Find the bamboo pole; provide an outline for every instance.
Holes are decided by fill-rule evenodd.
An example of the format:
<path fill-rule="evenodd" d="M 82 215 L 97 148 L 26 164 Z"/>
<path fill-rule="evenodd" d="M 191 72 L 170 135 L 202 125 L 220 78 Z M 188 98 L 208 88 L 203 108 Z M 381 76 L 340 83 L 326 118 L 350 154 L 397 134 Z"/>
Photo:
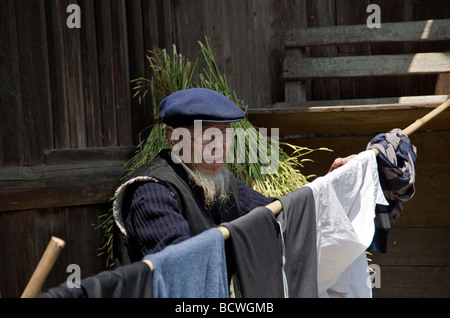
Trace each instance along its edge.
<path fill-rule="evenodd" d="M 20 298 L 33 298 L 37 296 L 41 289 L 43 284 L 61 251 L 65 245 L 65 241 L 62 240 L 56 237 L 52 237 L 39 263 L 34 272 L 23 293 Z"/>
<path fill-rule="evenodd" d="M 450 99 L 448 99 L 448 100 L 421 118 L 416 120 L 415 122 L 403 130 L 406 135 L 410 135 L 411 134 L 421 127 L 426 123 L 435 117 L 446 109 L 450 106 Z"/>
<path fill-rule="evenodd" d="M 152 262 L 150 260 L 144 259 L 143 262 L 147 264 L 149 267 L 152 272 L 154 268 Z"/>

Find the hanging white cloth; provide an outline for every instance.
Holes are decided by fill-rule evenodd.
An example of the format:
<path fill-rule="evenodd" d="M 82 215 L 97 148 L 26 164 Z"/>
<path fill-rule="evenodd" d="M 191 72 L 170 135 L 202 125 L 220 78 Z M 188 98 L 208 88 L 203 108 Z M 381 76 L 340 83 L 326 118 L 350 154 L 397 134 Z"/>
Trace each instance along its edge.
<path fill-rule="evenodd" d="M 319 297 L 372 297 L 368 265 L 365 251 L 372 242 L 374 230 L 375 204 L 388 205 L 379 182 L 376 157 L 373 151 L 367 150 L 359 154 L 343 166 L 338 168 L 306 185 L 313 190 L 315 200 L 318 270 L 318 287 Z"/>

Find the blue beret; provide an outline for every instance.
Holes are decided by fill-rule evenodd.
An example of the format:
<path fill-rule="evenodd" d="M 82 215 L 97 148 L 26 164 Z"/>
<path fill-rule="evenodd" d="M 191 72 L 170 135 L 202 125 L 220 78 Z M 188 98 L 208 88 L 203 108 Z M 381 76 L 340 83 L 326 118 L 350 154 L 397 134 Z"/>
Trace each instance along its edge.
<path fill-rule="evenodd" d="M 209 89 L 201 88 L 191 88 L 177 91 L 167 97 L 160 103 L 159 110 L 163 122 L 172 127 L 185 127 L 193 124 L 195 119 L 210 123 L 220 123 L 235 122 L 239 121 L 245 117 L 244 111 L 235 103 L 221 93 Z"/>

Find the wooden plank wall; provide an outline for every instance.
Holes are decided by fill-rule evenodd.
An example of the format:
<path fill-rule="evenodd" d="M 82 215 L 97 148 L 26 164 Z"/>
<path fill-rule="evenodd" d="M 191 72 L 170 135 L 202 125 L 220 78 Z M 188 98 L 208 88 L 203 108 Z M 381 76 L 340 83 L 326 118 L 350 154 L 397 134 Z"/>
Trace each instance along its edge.
<path fill-rule="evenodd" d="M 5 0 L 0 7 L 0 119 L 1 123 L 0 152 L 0 197 L 2 204 L 0 219 L 0 292 L 3 297 L 18 297 L 22 292 L 51 236 L 57 235 L 66 240 L 67 244 L 46 283 L 46 287 L 54 286 L 67 279 L 66 266 L 72 263 L 79 264 L 83 278 L 104 269 L 104 259 L 95 255 L 101 243 L 101 234 L 93 228 L 98 216 L 109 210 L 108 200 L 121 174 L 120 162 L 132 156 L 140 132 L 151 123 L 151 114 L 146 103 L 140 105 L 131 96 L 130 79 L 150 75 L 145 60 L 146 52 L 156 46 L 170 49 L 174 42 L 179 52 L 193 60 L 198 52 L 198 42 L 208 36 L 216 57 L 232 88 L 251 107 L 265 107 L 284 100 L 284 85 L 281 78 L 284 55 L 283 36 L 286 29 L 313 26 L 364 23 L 367 17 L 366 8 L 369 3 L 378 3 L 382 11 L 382 23 L 449 17 L 449 1 L 401 0 L 358 1 L 336 0 L 198 0 L 194 1 L 160 0 Z M 406 242 L 414 232 L 421 238 L 430 232 L 434 233 L 420 249 L 429 253 L 415 260 L 404 272 L 402 266 L 407 260 L 409 244 L 399 252 L 398 258 L 392 257 L 381 264 L 392 267 L 392 271 L 383 271 L 387 282 L 394 281 L 393 292 L 384 295 L 405 296 L 428 296 L 423 286 L 436 284 L 438 276 L 448 280 L 449 256 L 440 250 L 436 255 L 429 250 L 450 226 L 443 216 L 444 222 L 436 219 L 422 227 L 406 222 L 408 230 L 393 233 Z M 405 80 L 391 79 L 380 81 L 350 81 L 322 80 L 309 84 L 309 99 L 377 97 L 434 93 L 435 78 L 414 78 Z M 116 167 L 107 180 L 101 179 L 83 191 L 78 182 L 85 168 L 91 169 L 106 161 L 105 167 Z M 53 192 L 52 187 L 57 185 L 50 165 L 70 166 L 76 178 L 67 178 L 69 191 Z M 431 279 L 424 274 L 420 285 L 413 290 L 394 277 L 416 272 L 412 266 L 432 270 Z M 392 53 L 418 49 L 407 44 L 396 46 L 360 46 L 367 54 Z M 66 28 L 67 6 L 72 2 L 81 7 L 81 29 Z M 342 153 L 352 152 L 345 145 L 353 140 L 339 138 L 336 143 L 321 139 L 299 140 L 300 144 L 343 147 Z M 26 197 L 15 207 L 10 199 L 20 182 L 34 188 L 36 195 Z M 330 50 L 351 54 L 352 49 L 341 46 L 337 48 L 311 50 L 310 55 L 327 56 Z M 317 174 L 331 164 L 332 157 L 323 155 L 312 169 Z M 43 202 L 37 194 L 46 192 L 50 194 Z M 32 171 L 32 175 L 17 175 L 18 171 Z M 450 295 L 449 291 L 439 285 L 443 295 Z M 414 204 L 424 207 L 428 203 L 421 201 Z M 435 210 L 443 209 L 443 205 L 437 202 Z M 56 199 L 49 199 L 53 193 L 59 193 Z M 97 175 L 92 173 L 89 180 L 95 180 Z M 440 224 L 438 233 L 434 231 L 436 224 Z M 30 166 L 30 170 L 18 169 Z"/>
<path fill-rule="evenodd" d="M 0 112 L 1 123 L 0 162 L 1 169 L 0 194 L 2 205 L 0 216 L 0 241 L 3 247 L 0 251 L 0 292 L 3 297 L 19 297 L 53 234 L 64 239 L 67 243 L 44 287 L 54 286 L 64 281 L 67 276 L 66 269 L 69 264 L 80 264 L 82 278 L 105 269 L 105 258 L 97 256 L 102 240 L 102 232 L 95 229 L 98 217 L 109 210 L 108 200 L 123 173 L 121 161 L 129 157 L 134 150 L 133 124 L 130 91 L 130 66 L 127 43 L 125 1 L 84 1 L 35 0 L 31 1 L 5 1 L 0 8 L 1 31 L 0 52 L 1 65 Z M 82 29 L 70 29 L 66 27 L 66 9 L 69 3 L 78 3 L 82 9 Z"/>

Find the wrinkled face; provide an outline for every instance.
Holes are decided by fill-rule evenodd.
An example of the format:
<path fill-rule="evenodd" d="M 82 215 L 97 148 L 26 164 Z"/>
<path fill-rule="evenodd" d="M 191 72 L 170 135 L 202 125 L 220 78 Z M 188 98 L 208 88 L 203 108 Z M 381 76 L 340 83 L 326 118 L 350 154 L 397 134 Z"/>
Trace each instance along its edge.
<path fill-rule="evenodd" d="M 182 128 L 182 138 L 173 138 L 174 135 L 178 133 L 179 129 L 168 126 L 165 130 L 170 144 L 173 149 L 183 143 L 184 149 L 182 149 L 183 155 L 183 161 L 190 169 L 199 171 L 206 176 L 212 176 L 217 175 L 221 172 L 225 162 L 226 154 L 232 142 L 233 135 L 230 123 L 205 123 L 198 125 L 197 123 L 188 127 Z M 186 151 L 190 152 L 188 154 L 184 153 Z"/>

